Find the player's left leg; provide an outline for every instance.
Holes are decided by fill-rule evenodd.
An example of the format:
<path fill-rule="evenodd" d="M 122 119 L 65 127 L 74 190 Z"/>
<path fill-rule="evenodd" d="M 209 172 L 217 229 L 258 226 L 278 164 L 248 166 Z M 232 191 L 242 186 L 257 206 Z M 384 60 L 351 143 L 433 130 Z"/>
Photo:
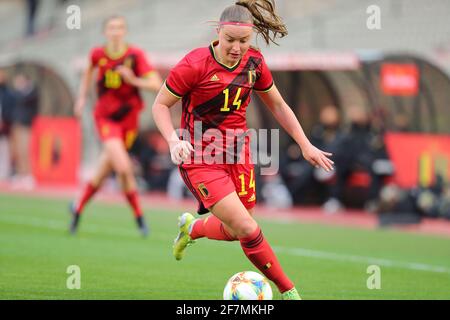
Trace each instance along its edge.
<path fill-rule="evenodd" d="M 211 209 L 214 215 L 234 232 L 238 238 L 245 254 L 255 267 L 259 269 L 269 280 L 273 281 L 283 295 L 283 299 L 287 298 L 292 299 L 296 297 L 299 298 L 298 294 L 293 283 L 284 272 L 275 254 L 263 234 L 259 226 L 243 205 L 237 193 L 233 192 L 214 205 Z"/>
<path fill-rule="evenodd" d="M 111 139 L 105 142 L 105 146 L 111 160 L 112 166 L 116 173 L 123 192 L 128 202 L 131 207 L 138 226 L 141 232 L 145 237 L 148 233 L 148 230 L 140 204 L 138 199 L 137 186 L 136 180 L 133 173 L 132 162 L 126 148 L 124 141 L 114 138 L 116 139 Z"/>

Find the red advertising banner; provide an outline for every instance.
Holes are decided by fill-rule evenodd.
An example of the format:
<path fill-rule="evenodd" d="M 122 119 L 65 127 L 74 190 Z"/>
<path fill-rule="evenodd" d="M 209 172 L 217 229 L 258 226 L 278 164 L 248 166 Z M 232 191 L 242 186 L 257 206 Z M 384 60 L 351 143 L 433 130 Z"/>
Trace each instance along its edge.
<path fill-rule="evenodd" d="M 389 133 L 385 136 L 385 140 L 388 152 L 395 166 L 395 174 L 394 181 L 402 187 L 409 188 L 420 185 L 425 186 L 431 186 L 435 181 L 436 175 L 442 175 L 448 181 L 450 181 L 450 136 L 441 135 L 419 134 Z"/>
<path fill-rule="evenodd" d="M 33 174 L 38 184 L 48 184 L 69 185 L 76 184 L 81 152 L 81 130 L 78 121 L 72 118 L 37 117 L 33 124 L 31 142 L 31 163 Z"/>
<path fill-rule="evenodd" d="M 386 63 L 382 65 L 380 78 L 382 91 L 385 95 L 400 96 L 412 96 L 417 95 L 419 87 L 419 70 L 415 64 L 398 64 Z"/>

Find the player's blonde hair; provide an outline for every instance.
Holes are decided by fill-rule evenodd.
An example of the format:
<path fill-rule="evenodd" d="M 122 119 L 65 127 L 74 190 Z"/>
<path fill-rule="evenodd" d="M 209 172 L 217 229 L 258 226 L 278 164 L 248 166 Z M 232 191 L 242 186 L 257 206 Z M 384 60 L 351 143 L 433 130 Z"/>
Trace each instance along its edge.
<path fill-rule="evenodd" d="M 287 35 L 288 33 L 287 29 L 280 16 L 275 11 L 275 4 L 273 0 L 239 0 L 233 5 L 226 8 L 222 13 L 220 18 L 220 22 L 229 22 L 252 23 L 258 34 L 261 34 L 267 44 L 273 43 L 276 44 L 276 38 L 281 38 Z"/>

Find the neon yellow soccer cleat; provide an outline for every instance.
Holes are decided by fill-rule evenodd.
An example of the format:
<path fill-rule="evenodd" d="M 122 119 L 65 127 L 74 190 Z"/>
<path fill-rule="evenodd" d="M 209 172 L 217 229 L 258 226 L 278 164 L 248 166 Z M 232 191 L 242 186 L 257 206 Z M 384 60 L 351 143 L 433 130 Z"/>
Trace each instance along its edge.
<path fill-rule="evenodd" d="M 295 287 L 283 293 L 282 294 L 282 300 L 301 300 L 301 298 L 296 288 Z"/>
<path fill-rule="evenodd" d="M 173 254 L 176 260 L 180 260 L 183 258 L 186 247 L 196 242 L 190 238 L 189 229 L 193 222 L 196 220 L 192 214 L 186 212 L 181 215 L 178 219 L 179 232 L 177 236 L 174 241 L 173 248 Z"/>

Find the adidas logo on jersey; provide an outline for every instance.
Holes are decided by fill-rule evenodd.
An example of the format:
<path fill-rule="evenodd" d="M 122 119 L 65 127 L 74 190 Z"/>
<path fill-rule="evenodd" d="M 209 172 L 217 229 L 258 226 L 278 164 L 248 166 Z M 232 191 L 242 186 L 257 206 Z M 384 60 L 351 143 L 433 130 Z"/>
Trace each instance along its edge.
<path fill-rule="evenodd" d="M 216 74 L 215 74 L 209 79 L 212 81 L 219 81 L 220 80 Z"/>

